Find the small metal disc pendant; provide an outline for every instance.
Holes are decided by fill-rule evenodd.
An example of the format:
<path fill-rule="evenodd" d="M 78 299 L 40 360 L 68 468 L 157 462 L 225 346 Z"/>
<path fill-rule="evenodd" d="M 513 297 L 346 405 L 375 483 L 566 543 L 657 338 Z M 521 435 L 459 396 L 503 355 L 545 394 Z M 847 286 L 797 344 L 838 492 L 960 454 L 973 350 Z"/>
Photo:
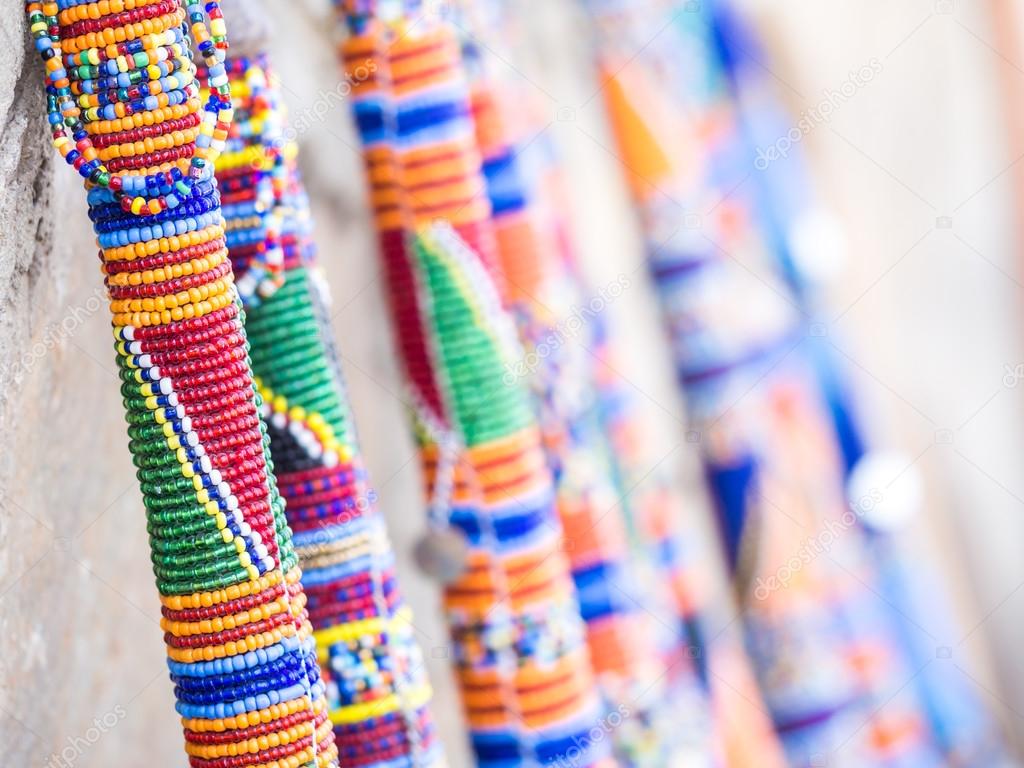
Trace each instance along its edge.
<path fill-rule="evenodd" d="M 466 570 L 469 556 L 469 544 L 464 534 L 458 529 L 450 527 L 442 529 L 431 528 L 419 539 L 414 549 L 414 558 L 422 572 L 443 584 L 450 584 L 457 580 Z"/>

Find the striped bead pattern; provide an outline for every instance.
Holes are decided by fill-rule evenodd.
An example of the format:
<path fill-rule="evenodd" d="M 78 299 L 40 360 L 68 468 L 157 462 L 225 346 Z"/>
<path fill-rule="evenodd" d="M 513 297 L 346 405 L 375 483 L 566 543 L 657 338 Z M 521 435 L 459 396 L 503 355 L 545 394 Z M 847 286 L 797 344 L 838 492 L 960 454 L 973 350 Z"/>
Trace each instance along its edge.
<path fill-rule="evenodd" d="M 615 754 L 623 766 L 715 765 L 715 746 L 709 726 L 706 705 L 684 637 L 682 625 L 666 629 L 658 619 L 667 606 L 665 584 L 642 582 L 625 513 L 630 488 L 617 485 L 613 456 L 599 412 L 588 334 L 605 306 L 591 310 L 554 237 L 545 236 L 539 202 L 528 178 L 523 146 L 513 140 L 513 98 L 518 109 L 526 97 L 484 73 L 473 81 L 473 112 L 486 175 L 501 266 L 506 277 L 509 308 L 516 319 L 524 354 L 518 366 L 507 367 L 502 380 L 531 386 L 548 463 L 555 479 L 556 503 L 567 544 L 566 551 L 584 619 L 591 659 L 607 713 L 627 706 L 632 723 L 611 733 Z M 478 54 L 469 70 L 485 73 L 487 62 L 479 54 L 475 35 L 467 44 L 467 57 Z M 661 655 L 665 645 L 673 647 L 668 656 Z M 486 30 L 477 30 L 476 34 L 486 40 Z"/>
<path fill-rule="evenodd" d="M 445 590 L 445 605 L 455 648 L 455 663 L 479 766 L 544 764 L 572 758 L 574 766 L 613 766 L 608 738 L 593 738 L 591 728 L 602 721 L 602 703 L 597 695 L 585 642 L 585 632 L 565 555 L 550 472 L 525 387 L 507 387 L 502 380 L 503 362 L 509 358 L 512 327 L 501 307 L 489 273 L 476 255 L 451 228 L 440 224 L 419 234 L 416 243 L 417 273 L 422 278 L 422 301 L 436 355 L 438 375 L 462 449 L 456 463 L 448 523 L 466 536 L 470 549 L 468 570 Z M 423 454 L 429 493 L 438 479 L 438 458 L 428 450 Z"/>
<path fill-rule="evenodd" d="M 116 355 L 132 453 L 146 509 L 153 567 L 162 604 L 167 656 L 191 768 L 337 766 L 337 757 L 296 557 L 273 475 L 265 426 L 259 416 L 260 398 L 253 385 L 241 312 L 228 257 L 219 194 L 211 167 L 226 138 L 232 115 L 224 65 L 225 27 L 218 4 L 117 0 L 90 2 L 27 3 L 30 26 L 46 63 L 55 145 L 88 181 L 88 202 L 111 306 Z M 190 40 L 203 58 L 210 96 L 202 113 Z"/>
<path fill-rule="evenodd" d="M 684 12 L 681 2 L 658 9 L 651 3 L 588 0 L 599 30 L 609 112 L 648 237 L 651 265 L 693 429 L 701 434 L 702 457 L 729 563 L 739 589 L 747 641 L 761 687 L 790 764 L 807 765 L 824 753 L 840 767 L 884 763 L 926 767 L 944 764 L 931 739 L 921 702 L 905 683 L 912 675 L 877 596 L 877 576 L 865 549 L 856 509 L 847 509 L 840 452 L 819 384 L 808 359 L 798 306 L 780 273 L 751 190 L 740 181 L 750 173 L 736 105 L 729 93 L 715 36 L 716 12 L 711 3 Z M 626 40 L 644 40 L 664 23 L 664 34 L 624 71 L 617 70 L 631 48 Z M 809 556 L 794 573 L 789 564 L 807 550 L 807 530 L 829 539 L 827 556 Z M 694 226 L 679 225 L 682 211 L 713 211 Z M 681 147 L 700 148 L 684 156 Z M 689 94 L 685 105 L 676 94 Z"/>
<path fill-rule="evenodd" d="M 287 127 L 280 91 L 265 54 L 231 57 L 227 65 L 237 117 L 216 170 L 225 192 L 224 208 L 233 265 L 242 283 L 255 271 L 246 317 L 253 367 L 271 440 L 271 452 L 300 564 L 317 650 L 326 685 L 329 721 L 333 724 L 342 765 L 370 768 L 439 766 L 444 760 L 428 707 L 431 694 L 421 653 L 414 639 L 410 612 L 398 588 L 393 555 L 362 461 L 329 324 L 328 302 L 311 235 L 311 220 L 303 186 L 295 164 L 296 146 L 284 138 Z"/>

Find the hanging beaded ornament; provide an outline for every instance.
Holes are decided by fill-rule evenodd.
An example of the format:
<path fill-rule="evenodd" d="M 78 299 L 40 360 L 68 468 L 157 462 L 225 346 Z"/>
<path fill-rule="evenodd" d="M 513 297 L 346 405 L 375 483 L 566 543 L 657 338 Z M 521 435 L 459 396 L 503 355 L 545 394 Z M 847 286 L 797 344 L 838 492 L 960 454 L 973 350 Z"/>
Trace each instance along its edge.
<path fill-rule="evenodd" d="M 847 475 L 846 494 L 849 502 L 859 508 L 879 577 L 880 589 L 913 669 L 920 670 L 912 684 L 927 704 L 926 713 L 936 741 L 951 766 L 1009 765 L 1006 743 L 989 707 L 983 702 L 970 678 L 954 665 L 935 663 L 936 640 L 963 638 L 966 630 L 957 624 L 948 590 L 925 546 L 921 547 L 909 523 L 915 512 L 914 494 L 893 486 L 896 477 L 908 488 L 914 488 L 913 470 L 906 472 L 910 459 L 873 448 L 861 427 L 855 395 L 844 364 L 829 337 L 811 336 L 811 356 L 838 439 Z M 778 94 L 776 85 L 761 66 L 765 52 L 748 20 L 730 2 L 719 1 L 715 16 L 723 68 L 740 106 L 741 126 L 748 157 L 758 167 L 756 197 L 778 264 L 806 318 L 825 318 L 831 310 L 825 293 L 843 256 L 842 229 L 816 192 L 809 165 L 799 144 L 794 144 L 786 158 L 771 163 L 764 151 L 794 123 Z M 886 498 L 878 499 L 878 488 L 887 487 Z"/>
<path fill-rule="evenodd" d="M 323 279 L 317 266 L 307 202 L 295 163 L 296 145 L 284 138 L 287 130 L 283 104 L 265 53 L 232 57 L 226 62 L 237 117 L 216 169 L 223 189 L 228 242 L 240 284 L 255 271 L 246 319 L 253 365 L 271 437 L 271 452 L 299 557 L 319 654 L 327 685 L 327 698 L 343 765 L 435 766 L 444 762 L 428 708 L 430 691 L 420 650 L 412 637 L 411 613 L 398 590 L 392 552 L 361 462 L 353 423 L 331 337 Z M 278 268 L 268 268 L 267 252 L 279 253 Z M 253 9 L 237 7 L 238 17 Z"/>
<path fill-rule="evenodd" d="M 525 131 L 521 113 L 528 97 L 491 73 L 483 50 L 493 51 L 502 44 L 492 38 L 505 25 L 498 9 L 468 2 L 462 10 L 463 48 L 471 78 L 472 110 L 482 155 L 500 264 L 506 279 L 507 299 L 523 344 L 523 357 L 505 369 L 506 384 L 532 385 L 545 451 L 555 479 L 557 507 L 567 543 L 566 551 L 586 626 L 591 659 L 608 714 L 627 708 L 630 716 L 609 733 L 615 754 L 622 766 L 715 765 L 716 751 L 706 701 L 689 654 L 683 652 L 682 624 L 670 628 L 657 619 L 668 605 L 663 582 L 641 584 L 638 551 L 633 549 L 624 511 L 629 488 L 617 486 L 611 450 L 600 417 L 587 336 L 601 309 L 593 312 L 567 268 L 554 238 L 545 239 L 535 193 L 528 185 L 523 154 L 532 135 Z M 517 123 L 524 138 L 519 147 L 512 137 Z M 668 657 L 663 654 L 665 646 L 674 646 Z"/>
<path fill-rule="evenodd" d="M 56 148 L 87 182 L 87 197 L 111 304 L 116 353 L 132 453 L 146 508 L 154 571 L 161 598 L 168 662 L 185 731 L 185 748 L 192 768 L 241 768 L 245 766 L 337 766 L 337 750 L 328 717 L 296 556 L 270 465 L 265 428 L 259 417 L 260 398 L 253 386 L 212 164 L 224 144 L 232 115 L 224 55 L 228 43 L 218 3 L 181 5 L 177 0 L 107 0 L 89 2 L 27 2 L 29 26 L 46 68 L 49 117 Z M 205 61 L 210 98 L 201 106 L 189 39 Z"/>
<path fill-rule="evenodd" d="M 759 211 L 743 179 L 753 171 L 741 155 L 736 114 L 720 72 L 712 3 L 685 9 L 682 3 L 658 4 L 592 0 L 586 4 L 598 21 L 605 93 L 613 125 L 650 244 L 650 259 L 692 423 L 700 441 L 709 486 L 718 508 L 720 528 L 743 610 L 748 645 L 770 710 L 792 764 L 805 765 L 824 754 L 839 766 L 861 766 L 896 758 L 916 766 L 941 765 L 913 690 L 900 687 L 911 675 L 871 584 L 876 580 L 855 525 L 855 512 L 845 509 L 839 456 L 816 381 L 801 348 L 800 318 L 760 228 Z M 657 38 L 629 67 L 619 68 L 632 53 L 631 40 L 649 40 L 656 30 Z M 804 558 L 810 537 L 828 536 L 827 553 Z M 685 226 L 687 211 L 710 211 L 695 225 Z"/>
<path fill-rule="evenodd" d="M 593 743 L 586 730 L 600 716 L 564 557 L 558 551 L 559 533 L 535 428 L 516 431 L 514 425 L 529 416 L 521 393 L 487 408 L 487 425 L 467 416 L 474 409 L 472 376 L 483 375 L 491 384 L 502 377 L 488 337 L 457 318 L 464 299 L 450 293 L 443 271 L 432 268 L 434 250 L 423 241 L 412 252 L 406 237 L 416 223 L 450 220 L 441 230 L 467 259 L 489 263 L 490 270 L 479 269 L 487 290 L 496 295 L 493 232 L 456 44 L 446 26 L 408 22 L 389 29 L 366 8 L 345 7 L 351 32 L 342 49 L 354 93 L 354 110 L 361 135 L 399 343 L 412 390 L 434 531 L 421 555 L 447 583 L 445 603 L 455 654 L 455 663 L 478 765 L 534 765 L 572 758 L 575 765 L 603 765 L 607 743 Z M 445 364 L 454 366 L 457 355 L 477 364 L 452 368 L 454 378 L 438 376 L 443 343 L 432 312 L 437 311 L 446 334 L 457 333 L 461 325 L 476 341 L 449 343 Z M 373 78 L 356 78 L 359 66 L 372 70 Z M 494 429 L 513 433 L 500 440 Z M 457 411 L 465 417 L 464 423 L 452 419 Z M 482 364 L 491 372 L 473 373 Z"/>

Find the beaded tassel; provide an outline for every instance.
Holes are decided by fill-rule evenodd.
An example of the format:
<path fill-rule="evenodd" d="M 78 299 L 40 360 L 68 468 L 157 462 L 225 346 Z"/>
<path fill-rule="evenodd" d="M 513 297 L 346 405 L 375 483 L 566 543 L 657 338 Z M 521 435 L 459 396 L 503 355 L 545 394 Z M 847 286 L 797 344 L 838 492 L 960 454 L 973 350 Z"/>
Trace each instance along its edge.
<path fill-rule="evenodd" d="M 180 5 L 178 0 L 81 2 L 27 2 L 29 26 L 46 67 L 49 117 L 57 150 L 87 180 L 88 200 L 111 304 L 116 351 L 132 452 L 146 508 L 154 571 L 161 598 L 168 662 L 185 733 L 185 748 L 192 768 L 241 768 L 245 766 L 337 766 L 337 750 L 328 718 L 296 555 L 273 476 L 265 428 L 259 417 L 260 398 L 253 385 L 212 165 L 226 138 L 232 115 L 223 58 L 228 44 L 218 3 Z M 210 97 L 201 107 L 190 38 L 204 61 Z"/>
<path fill-rule="evenodd" d="M 467 8 L 466 23 L 476 31 L 462 42 L 468 70 L 477 74 L 472 81 L 472 102 L 478 140 L 482 151 L 500 262 L 506 278 L 509 308 L 516 319 L 525 355 L 505 372 L 505 383 L 532 384 L 546 454 L 555 479 L 557 507 L 568 545 L 566 550 L 586 626 L 592 663 L 608 712 L 624 704 L 631 710 L 629 726 L 616 729 L 612 735 L 616 757 L 627 766 L 717 765 L 707 707 L 692 660 L 682 652 L 682 625 L 667 627 L 658 620 L 668 603 L 664 581 L 642 585 L 622 503 L 629 490 L 617 484 L 613 457 L 598 410 L 592 358 L 571 336 L 585 333 L 597 315 L 585 307 L 577 277 L 569 272 L 554 239 L 545 239 L 534 191 L 527 186 L 521 147 L 511 138 L 512 104 L 521 110 L 525 97 L 489 75 L 479 45 L 494 50 L 495 42 L 477 43 L 502 25 L 493 17 L 486 23 Z M 662 650 L 672 645 L 667 659 Z"/>
<path fill-rule="evenodd" d="M 657 11 L 651 3 L 587 2 L 599 24 L 606 99 L 649 241 L 652 266 L 694 430 L 699 431 L 706 473 L 744 614 L 748 644 L 765 697 L 792 764 L 807 765 L 826 756 L 830 765 L 941 765 L 913 690 L 900 687 L 912 677 L 871 584 L 877 581 L 857 527 L 857 510 L 845 509 L 841 464 L 817 382 L 801 348 L 796 308 L 772 261 L 753 200 L 741 180 L 751 172 L 741 156 L 736 116 L 717 66 L 711 4 L 683 9 L 681 2 Z M 655 42 L 625 68 L 629 39 L 647 40 L 664 25 Z M 686 212 L 709 211 L 701 221 L 686 227 Z M 815 538 L 824 542 L 825 553 L 814 552 Z"/>
<path fill-rule="evenodd" d="M 327 298 L 311 238 L 308 207 L 295 164 L 296 146 L 283 138 L 286 128 L 283 105 L 264 53 L 229 58 L 228 70 L 237 117 L 226 149 L 216 167 L 225 194 L 224 207 L 233 264 L 240 281 L 252 286 L 246 320 L 254 369 L 271 437 L 271 450 L 299 557 L 335 732 L 343 765 L 369 766 L 432 766 L 443 764 L 443 756 L 428 709 L 430 694 L 421 653 L 412 636 L 411 613 L 398 590 L 392 552 L 360 459 L 354 427 L 328 323 Z M 260 194 L 269 185 L 270 200 Z M 256 271 L 260 277 L 246 281 Z"/>

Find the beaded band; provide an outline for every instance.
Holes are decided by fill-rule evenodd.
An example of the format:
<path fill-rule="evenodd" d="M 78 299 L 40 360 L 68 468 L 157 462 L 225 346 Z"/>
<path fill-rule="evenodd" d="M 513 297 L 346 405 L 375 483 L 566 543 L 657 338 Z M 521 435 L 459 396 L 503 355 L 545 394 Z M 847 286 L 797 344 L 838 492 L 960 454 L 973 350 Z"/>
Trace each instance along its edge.
<path fill-rule="evenodd" d="M 328 324 L 327 299 L 317 265 L 308 206 L 295 162 L 296 146 L 284 138 L 287 127 L 283 104 L 265 53 L 231 57 L 226 64 L 237 117 L 216 170 L 224 190 L 228 241 L 238 282 L 250 285 L 246 323 L 254 369 L 271 438 L 271 452 L 300 561 L 334 730 L 343 765 L 436 767 L 445 760 L 428 708 L 430 694 L 421 653 L 412 636 L 411 614 L 398 591 L 392 552 L 361 462 L 354 426 Z"/>
<path fill-rule="evenodd" d="M 337 746 L 325 717 L 326 703 L 294 547 L 272 471 L 265 427 L 259 416 L 261 399 L 253 385 L 240 309 L 229 264 L 219 194 L 211 166 L 226 138 L 232 114 L 223 59 L 227 45 L 219 5 L 160 1 L 102 0 L 96 3 L 32 2 L 25 5 L 36 45 L 46 64 L 50 122 L 56 147 L 87 181 L 89 207 L 111 304 L 115 349 L 133 459 L 146 507 L 153 569 L 164 606 L 162 624 L 189 763 L 194 768 L 337 766 Z M 200 118 L 199 86 L 188 43 L 191 38 L 205 61 L 211 95 Z M 112 173 L 116 160 L 125 161 L 121 173 Z"/>
<path fill-rule="evenodd" d="M 454 230 L 443 229 L 475 263 L 482 257 L 497 272 L 495 244 L 464 78 L 459 70 L 459 53 L 450 29 L 440 24 L 427 29 L 402 18 L 390 29 L 375 18 L 373 3 L 338 3 L 351 28 L 341 53 L 354 88 L 354 111 L 361 136 L 399 345 L 417 409 L 417 430 L 435 523 L 441 531 L 461 531 L 459 554 L 443 568 L 448 585 L 445 598 L 457 672 L 478 765 L 527 765 L 571 759 L 578 765 L 605 765 L 604 744 L 589 746 L 586 729 L 599 716 L 570 579 L 558 545 L 551 487 L 537 433 L 522 392 L 487 409 L 504 436 L 480 445 L 476 421 L 455 422 L 457 411 L 473 397 L 473 383 L 441 374 L 454 360 L 441 357 L 443 344 L 432 311 L 445 312 L 442 325 L 449 334 L 461 324 L 474 339 L 464 357 L 493 360 L 485 349 L 487 334 L 465 323 L 465 296 L 451 294 L 441 273 L 434 280 L 435 249 L 422 239 L 411 251 L 405 235 L 415 226 L 448 217 Z M 357 78 L 359 65 L 372 60 L 372 78 Z M 483 361 L 491 385 L 501 370 Z M 491 295 L 496 289 L 488 272 L 480 272 Z"/>
<path fill-rule="evenodd" d="M 805 546 L 802 529 L 778 514 L 780 507 L 812 530 L 828 530 L 856 512 L 846 510 L 838 451 L 818 386 L 801 346 L 800 320 L 761 223 L 752 191 L 740 182 L 748 168 L 736 104 L 727 89 L 713 9 L 654 8 L 652 3 L 591 0 L 586 4 L 597 21 L 610 115 L 649 240 L 650 260 L 694 430 L 703 435 L 699 443 L 727 554 L 741 602 L 748 644 L 768 707 L 792 764 L 810 764 L 818 754 L 840 754 L 852 766 L 900 759 L 914 765 L 940 765 L 920 703 L 912 689 L 898 686 L 911 675 L 873 584 L 876 580 L 858 529 L 845 530 L 827 557 L 813 557 L 783 589 L 772 587 L 772 573 Z M 628 73 L 616 74 L 630 40 L 645 39 L 663 23 L 665 32 L 632 63 Z M 715 211 L 698 229 L 677 226 L 680 210 Z M 741 254 L 742 271 L 722 254 Z M 678 148 L 684 144 L 700 149 L 684 158 Z M 670 128 L 649 118 L 666 114 Z M 682 92 L 691 95 L 685 106 L 676 101 Z M 716 131 L 705 129 L 713 118 Z"/>

